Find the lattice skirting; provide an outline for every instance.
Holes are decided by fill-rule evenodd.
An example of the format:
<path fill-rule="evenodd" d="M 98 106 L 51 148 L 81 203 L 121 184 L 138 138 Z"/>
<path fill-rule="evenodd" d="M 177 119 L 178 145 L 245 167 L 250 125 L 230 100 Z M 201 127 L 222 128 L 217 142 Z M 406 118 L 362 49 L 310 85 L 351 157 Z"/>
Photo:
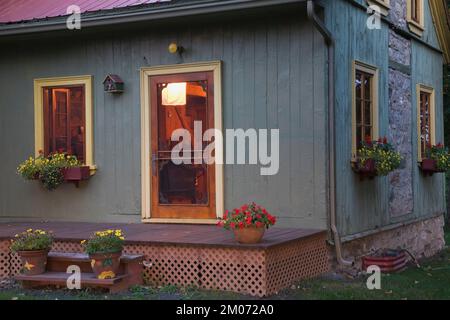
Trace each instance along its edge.
<path fill-rule="evenodd" d="M 132 254 L 141 254 L 145 255 L 144 268 L 144 278 L 147 283 L 158 286 L 163 285 L 193 286 L 206 289 L 231 291 L 261 297 L 273 294 L 287 287 L 295 281 L 319 275 L 329 270 L 328 255 L 324 233 L 278 245 L 267 249 L 238 247 L 229 248 L 221 247 L 142 244 L 130 244 L 125 247 L 125 253 Z M 18 255 L 9 253 L 9 241 L 1 241 L 0 246 L 0 278 L 10 277 L 19 273 L 22 267 Z M 53 246 L 53 251 L 68 252 L 82 252 L 80 243 L 56 241 Z"/>

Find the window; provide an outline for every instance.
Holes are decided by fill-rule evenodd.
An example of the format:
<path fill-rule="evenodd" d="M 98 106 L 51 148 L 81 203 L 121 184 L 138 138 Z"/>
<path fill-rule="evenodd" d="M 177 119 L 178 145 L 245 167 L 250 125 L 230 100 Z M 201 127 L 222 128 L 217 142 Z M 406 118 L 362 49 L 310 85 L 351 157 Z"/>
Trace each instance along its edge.
<path fill-rule="evenodd" d="M 360 62 L 354 62 L 353 71 L 353 79 L 352 88 L 353 94 L 352 131 L 352 148 L 353 158 L 356 158 L 356 153 L 362 141 L 367 138 L 373 140 L 378 138 L 378 72 L 376 68 Z"/>
<path fill-rule="evenodd" d="M 44 101 L 43 105 L 44 109 L 44 153 L 47 155 L 54 152 L 64 152 L 68 154 L 75 155 L 77 159 L 83 162 L 85 161 L 85 94 L 85 89 L 83 85 L 82 86 L 66 87 L 47 87 L 43 88 L 43 93 Z"/>
<path fill-rule="evenodd" d="M 367 0 L 368 5 L 371 6 L 378 6 L 380 9 L 380 13 L 385 16 L 386 16 L 389 14 L 390 6 L 390 0 Z"/>
<path fill-rule="evenodd" d="M 54 152 L 65 152 L 69 154 L 74 155 L 83 163 L 93 167 L 93 155 L 92 146 L 93 142 L 92 125 L 92 81 L 90 76 L 84 76 L 80 77 L 55 78 L 45 79 L 37 79 L 34 81 L 35 89 L 35 148 L 37 153 L 41 150 L 47 155 Z"/>
<path fill-rule="evenodd" d="M 422 0 L 408 0 L 407 3 L 407 19 L 410 31 L 420 36 L 422 36 L 424 29 L 424 1 Z"/>
<path fill-rule="evenodd" d="M 432 88 L 422 85 L 417 85 L 417 115 L 418 137 L 418 158 L 420 162 L 425 155 L 426 147 L 431 144 L 435 144 L 435 112 L 434 91 Z"/>

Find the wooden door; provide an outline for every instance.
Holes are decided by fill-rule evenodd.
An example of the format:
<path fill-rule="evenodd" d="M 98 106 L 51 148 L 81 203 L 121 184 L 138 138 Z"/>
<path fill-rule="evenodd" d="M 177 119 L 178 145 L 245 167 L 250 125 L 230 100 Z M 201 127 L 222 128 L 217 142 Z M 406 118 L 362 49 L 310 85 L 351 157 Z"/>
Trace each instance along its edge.
<path fill-rule="evenodd" d="M 150 77 L 151 137 L 151 217 L 163 219 L 216 219 L 215 178 L 215 168 L 214 164 L 207 165 L 203 159 L 203 151 L 208 142 L 201 142 L 194 145 L 194 123 L 201 124 L 201 136 L 206 130 L 214 127 L 214 85 L 212 72 L 189 73 Z M 183 129 L 191 138 L 189 143 L 191 152 L 174 156 L 178 160 L 183 160 L 183 164 L 177 164 L 172 154 L 172 149 L 181 142 L 171 140 L 173 132 L 178 129 Z"/>

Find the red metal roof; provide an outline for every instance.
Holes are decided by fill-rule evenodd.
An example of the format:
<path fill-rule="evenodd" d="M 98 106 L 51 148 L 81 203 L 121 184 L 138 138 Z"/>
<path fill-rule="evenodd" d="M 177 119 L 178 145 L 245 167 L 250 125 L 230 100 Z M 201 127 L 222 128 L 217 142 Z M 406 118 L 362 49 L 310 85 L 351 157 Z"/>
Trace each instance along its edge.
<path fill-rule="evenodd" d="M 76 5 L 80 7 L 81 13 L 121 8 L 155 3 L 158 2 L 165 2 L 171 0 L 0 0 L 0 23 L 10 23 L 38 19 L 42 19 L 51 17 L 55 17 L 67 15 L 67 8 L 72 5 Z"/>

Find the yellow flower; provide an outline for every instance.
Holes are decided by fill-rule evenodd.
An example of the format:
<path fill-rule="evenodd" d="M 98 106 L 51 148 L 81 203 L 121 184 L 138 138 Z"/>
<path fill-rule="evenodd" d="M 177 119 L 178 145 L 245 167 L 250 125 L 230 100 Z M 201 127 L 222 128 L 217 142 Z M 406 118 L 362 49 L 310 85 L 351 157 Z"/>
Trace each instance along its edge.
<path fill-rule="evenodd" d="M 27 233 L 28 231 L 29 233 L 33 231 L 32 229 L 27 229 Z"/>
<path fill-rule="evenodd" d="M 122 236 L 118 238 L 121 240 L 125 240 L 126 239 Z"/>
<path fill-rule="evenodd" d="M 79 243 L 83 245 L 86 241 L 87 240 L 83 240 Z"/>

